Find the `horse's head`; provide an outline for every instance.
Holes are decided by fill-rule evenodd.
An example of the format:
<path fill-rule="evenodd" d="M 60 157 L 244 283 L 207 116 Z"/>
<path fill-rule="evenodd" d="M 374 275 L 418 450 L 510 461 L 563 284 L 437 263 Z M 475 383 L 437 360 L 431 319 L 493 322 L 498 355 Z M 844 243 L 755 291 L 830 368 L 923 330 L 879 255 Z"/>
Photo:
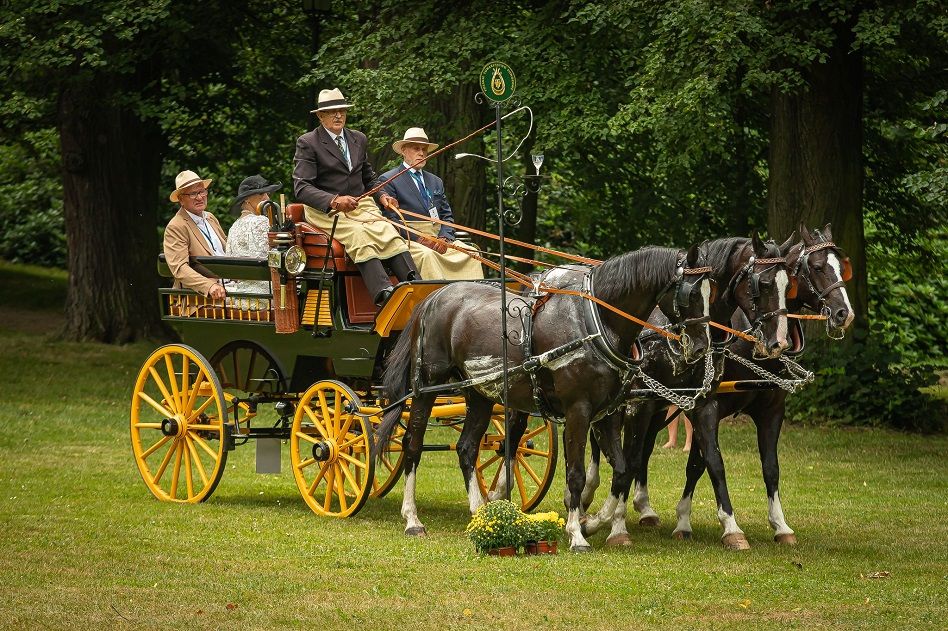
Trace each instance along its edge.
<path fill-rule="evenodd" d="M 710 347 L 710 336 L 708 323 L 710 319 L 710 305 L 716 293 L 716 286 L 711 278 L 712 268 L 700 260 L 699 245 L 694 245 L 684 254 L 680 254 L 676 263 L 675 278 L 666 290 L 659 296 L 658 305 L 671 324 L 671 330 L 679 334 L 682 356 L 686 362 L 692 363 L 703 357 Z"/>
<path fill-rule="evenodd" d="M 728 289 L 737 305 L 746 315 L 752 326 L 752 333 L 757 340 L 754 349 L 755 356 L 772 358 L 777 357 L 790 345 L 787 336 L 787 311 L 786 302 L 788 293 L 792 293 L 791 283 L 787 270 L 786 254 L 792 249 L 792 237 L 779 247 L 773 241 L 763 242 L 755 232 L 750 243 L 739 251 L 732 265 L 737 267 L 737 271 L 730 281 Z"/>
<path fill-rule="evenodd" d="M 833 241 L 830 223 L 821 230 L 815 229 L 811 231 L 801 223 L 802 246 L 799 258 L 792 267 L 799 286 L 797 300 L 809 309 L 826 317 L 827 334 L 840 339 L 855 317 L 846 291 L 845 284 L 851 277 L 852 273 L 849 259 Z"/>

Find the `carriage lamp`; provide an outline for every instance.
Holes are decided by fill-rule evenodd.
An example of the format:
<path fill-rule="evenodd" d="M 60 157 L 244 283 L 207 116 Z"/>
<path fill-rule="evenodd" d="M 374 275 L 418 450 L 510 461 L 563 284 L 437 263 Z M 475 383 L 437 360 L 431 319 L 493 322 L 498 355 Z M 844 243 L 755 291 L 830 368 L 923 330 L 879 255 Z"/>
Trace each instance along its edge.
<path fill-rule="evenodd" d="M 298 245 L 292 245 L 284 254 L 284 266 L 289 274 L 294 275 L 300 274 L 306 268 L 306 254 L 304 249 Z"/>

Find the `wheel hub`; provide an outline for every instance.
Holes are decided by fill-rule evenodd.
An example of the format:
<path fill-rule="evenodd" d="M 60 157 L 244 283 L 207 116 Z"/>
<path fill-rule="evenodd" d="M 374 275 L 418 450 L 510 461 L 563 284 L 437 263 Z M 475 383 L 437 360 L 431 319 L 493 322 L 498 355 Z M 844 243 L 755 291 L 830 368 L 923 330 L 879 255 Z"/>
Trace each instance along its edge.
<path fill-rule="evenodd" d="M 313 445 L 312 452 L 314 460 L 321 462 L 335 460 L 337 452 L 337 448 L 334 442 L 324 440 Z"/>
<path fill-rule="evenodd" d="M 185 424 L 174 418 L 164 418 L 161 423 L 161 430 L 164 436 L 176 436 L 180 434 Z"/>

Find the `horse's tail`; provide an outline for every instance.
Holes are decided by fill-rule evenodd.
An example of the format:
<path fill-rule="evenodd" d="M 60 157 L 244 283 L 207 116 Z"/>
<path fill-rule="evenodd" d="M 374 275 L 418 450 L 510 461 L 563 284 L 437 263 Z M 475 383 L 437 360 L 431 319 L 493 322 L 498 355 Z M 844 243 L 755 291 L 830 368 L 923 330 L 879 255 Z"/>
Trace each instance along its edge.
<path fill-rule="evenodd" d="M 411 387 L 410 380 L 412 361 L 412 350 L 418 335 L 423 312 L 428 301 L 426 299 L 414 309 L 405 327 L 386 361 L 386 366 L 383 376 L 383 390 L 389 402 L 401 401 L 385 412 L 375 431 L 374 440 L 374 457 L 378 458 L 389 441 L 395 426 L 399 420 L 406 404 L 404 400 L 409 393 Z"/>

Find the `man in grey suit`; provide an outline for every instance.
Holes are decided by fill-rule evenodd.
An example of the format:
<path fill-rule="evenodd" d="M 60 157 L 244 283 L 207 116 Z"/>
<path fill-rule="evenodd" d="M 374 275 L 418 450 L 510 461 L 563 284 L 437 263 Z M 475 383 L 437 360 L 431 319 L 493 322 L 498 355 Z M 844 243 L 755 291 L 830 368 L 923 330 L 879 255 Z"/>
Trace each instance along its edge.
<path fill-rule="evenodd" d="M 409 254 L 406 242 L 388 222 L 383 219 L 376 203 L 394 203 L 385 192 L 376 193 L 376 200 L 369 196 L 357 198 L 380 183 L 368 159 L 366 135 L 345 127 L 347 109 L 351 107 L 338 89 L 320 91 L 315 112 L 321 124 L 297 139 L 293 177 L 296 199 L 305 205 L 305 217 L 307 221 L 329 233 L 338 216 L 334 235 L 344 246 L 349 256 L 358 266 L 368 289 L 376 304 L 381 306 L 392 293 L 392 284 L 384 267 L 389 268 L 400 281 L 419 280 L 420 276 Z"/>

